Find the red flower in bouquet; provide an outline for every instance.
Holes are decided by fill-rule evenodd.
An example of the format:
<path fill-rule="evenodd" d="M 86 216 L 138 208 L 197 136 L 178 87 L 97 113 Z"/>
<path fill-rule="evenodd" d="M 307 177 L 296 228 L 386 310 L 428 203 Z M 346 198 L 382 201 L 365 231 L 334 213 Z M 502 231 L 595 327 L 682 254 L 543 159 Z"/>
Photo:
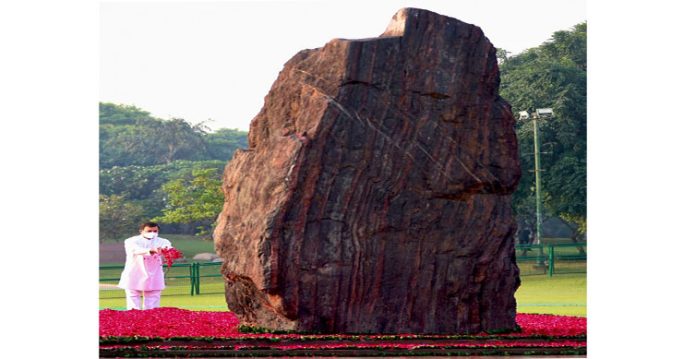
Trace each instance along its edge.
<path fill-rule="evenodd" d="M 173 247 L 169 248 L 163 248 L 160 252 L 166 261 L 168 267 L 171 267 L 175 259 L 182 258 L 183 254 L 177 249 Z"/>

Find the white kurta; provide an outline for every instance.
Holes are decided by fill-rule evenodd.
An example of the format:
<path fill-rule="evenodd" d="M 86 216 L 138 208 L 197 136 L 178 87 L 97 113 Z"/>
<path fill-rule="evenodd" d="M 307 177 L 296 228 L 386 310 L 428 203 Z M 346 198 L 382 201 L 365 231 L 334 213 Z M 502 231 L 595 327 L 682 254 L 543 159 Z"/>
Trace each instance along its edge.
<path fill-rule="evenodd" d="M 139 235 L 125 239 L 126 262 L 118 286 L 119 288 L 126 289 L 147 291 L 154 290 L 162 290 L 165 288 L 164 281 L 164 274 L 162 268 L 162 256 L 158 254 L 150 255 L 150 249 L 161 247 L 171 247 L 171 242 L 166 239 L 158 237 L 150 240 Z"/>

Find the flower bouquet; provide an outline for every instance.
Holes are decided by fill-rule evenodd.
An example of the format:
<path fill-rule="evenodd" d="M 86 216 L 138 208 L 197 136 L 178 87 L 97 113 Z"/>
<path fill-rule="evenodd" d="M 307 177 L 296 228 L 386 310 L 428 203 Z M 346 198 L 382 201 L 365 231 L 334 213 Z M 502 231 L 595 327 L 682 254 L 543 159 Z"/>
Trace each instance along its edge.
<path fill-rule="evenodd" d="M 159 251 L 165 260 L 167 264 L 167 265 L 169 269 L 172 265 L 175 259 L 182 258 L 183 254 L 177 249 L 173 247 L 169 247 L 171 248 L 163 248 Z"/>

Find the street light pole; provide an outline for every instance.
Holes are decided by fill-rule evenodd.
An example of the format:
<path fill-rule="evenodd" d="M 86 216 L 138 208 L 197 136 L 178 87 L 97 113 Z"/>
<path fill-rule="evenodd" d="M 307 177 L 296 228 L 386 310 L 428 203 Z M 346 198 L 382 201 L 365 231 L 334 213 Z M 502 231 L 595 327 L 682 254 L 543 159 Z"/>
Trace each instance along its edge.
<path fill-rule="evenodd" d="M 543 255 L 543 247 L 541 242 L 542 230 L 541 205 L 541 187 L 540 164 L 539 136 L 538 133 L 538 125 L 537 121 L 539 116 L 535 112 L 532 117 L 534 141 L 534 161 L 535 183 L 536 191 L 535 189 L 536 205 L 536 244 L 539 245 L 539 253 L 538 264 L 542 265 L 544 264 Z"/>
<path fill-rule="evenodd" d="M 540 145 L 538 125 L 538 121 L 541 119 L 548 119 L 553 117 L 553 109 L 549 108 L 539 108 L 530 116 L 527 111 L 521 111 L 519 119 L 522 120 L 526 120 L 531 118 L 533 126 L 534 146 L 534 161 L 535 183 L 536 213 L 536 236 L 535 241 L 538 246 L 539 244 L 539 255 L 537 261 L 537 265 L 541 266 L 545 266 L 543 247 L 541 240 L 543 228 L 542 224 L 541 187 Z"/>

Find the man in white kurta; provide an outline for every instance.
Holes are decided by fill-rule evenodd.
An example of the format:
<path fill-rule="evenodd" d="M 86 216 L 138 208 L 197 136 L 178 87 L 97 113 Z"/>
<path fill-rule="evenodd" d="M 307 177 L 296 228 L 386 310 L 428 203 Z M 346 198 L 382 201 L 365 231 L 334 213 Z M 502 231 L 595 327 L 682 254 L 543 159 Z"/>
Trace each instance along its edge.
<path fill-rule="evenodd" d="M 155 222 L 147 222 L 140 226 L 140 235 L 131 237 L 125 240 L 126 262 L 118 286 L 125 290 L 127 309 L 150 309 L 159 307 L 161 291 L 165 289 L 162 257 L 159 252 L 163 248 L 171 248 L 171 241 L 158 237 L 159 227 Z M 141 297 L 144 298 L 144 308 L 141 307 Z"/>

